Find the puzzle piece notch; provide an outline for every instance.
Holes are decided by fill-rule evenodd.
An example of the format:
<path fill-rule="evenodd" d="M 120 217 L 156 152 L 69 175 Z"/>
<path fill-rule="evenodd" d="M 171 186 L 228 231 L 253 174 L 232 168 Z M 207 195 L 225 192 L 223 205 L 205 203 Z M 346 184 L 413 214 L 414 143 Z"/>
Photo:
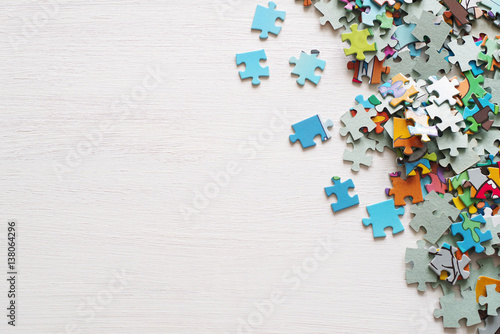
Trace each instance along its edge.
<path fill-rule="evenodd" d="M 261 30 L 260 39 L 267 39 L 269 33 L 273 34 L 277 36 L 281 30 L 281 26 L 276 26 L 276 21 L 279 19 L 284 22 L 286 15 L 286 11 L 277 11 L 275 2 L 269 1 L 268 8 L 260 5 L 257 5 L 251 29 L 254 30 Z"/>
<path fill-rule="evenodd" d="M 363 218 L 362 222 L 364 226 L 369 227 L 367 226 L 372 225 L 373 235 L 375 238 L 384 237 L 386 236 L 384 229 L 388 227 L 392 227 L 392 234 L 396 234 L 404 231 L 404 228 L 399 217 L 403 215 L 405 211 L 404 207 L 395 208 L 394 202 L 393 198 L 376 204 L 374 204 L 366 207 L 370 218 Z"/>
<path fill-rule="evenodd" d="M 245 64 L 245 71 L 239 71 L 240 78 L 243 80 L 245 79 L 252 78 L 252 85 L 259 85 L 261 82 L 259 77 L 269 77 L 269 67 L 262 67 L 260 63 L 261 60 L 268 60 L 264 49 L 261 50 L 244 53 L 236 54 L 236 64 L 238 65 Z"/>
<path fill-rule="evenodd" d="M 329 187 L 325 187 L 325 192 L 328 198 L 333 194 L 337 197 L 337 202 L 330 205 L 334 213 L 342 210 L 359 204 L 359 200 L 358 195 L 350 196 L 348 190 L 353 189 L 355 188 L 352 178 L 342 183 L 340 177 L 334 177 L 331 179 L 334 185 Z"/>

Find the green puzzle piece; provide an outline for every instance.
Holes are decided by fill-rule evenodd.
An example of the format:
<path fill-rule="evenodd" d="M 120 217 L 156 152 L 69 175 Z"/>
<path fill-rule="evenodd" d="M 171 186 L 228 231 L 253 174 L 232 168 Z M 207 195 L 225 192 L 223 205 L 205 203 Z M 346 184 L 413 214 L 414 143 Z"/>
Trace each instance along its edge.
<path fill-rule="evenodd" d="M 376 43 L 369 44 L 366 39 L 370 36 L 374 36 L 372 30 L 368 28 L 366 29 L 358 30 L 358 24 L 355 23 L 350 26 L 351 32 L 342 33 L 342 41 L 349 40 L 351 47 L 349 48 L 344 48 L 344 52 L 346 56 L 353 54 L 356 54 L 356 59 L 361 61 L 366 59 L 364 52 L 371 51 L 377 51 Z"/>

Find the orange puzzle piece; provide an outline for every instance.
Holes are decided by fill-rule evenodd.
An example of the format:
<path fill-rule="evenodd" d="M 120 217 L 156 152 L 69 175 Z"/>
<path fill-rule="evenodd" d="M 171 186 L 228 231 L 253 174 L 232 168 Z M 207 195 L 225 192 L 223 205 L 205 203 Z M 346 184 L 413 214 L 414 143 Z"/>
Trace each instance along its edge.
<path fill-rule="evenodd" d="M 420 176 L 417 172 L 415 176 L 408 176 L 406 180 L 401 178 L 401 172 L 391 173 L 390 177 L 393 187 L 392 189 L 386 189 L 387 196 L 394 196 L 394 204 L 397 206 L 406 206 L 405 197 L 412 197 L 412 203 L 415 204 L 421 202 L 423 202 L 423 198 L 420 180 Z"/>
<path fill-rule="evenodd" d="M 413 147 L 422 148 L 423 144 L 419 136 L 412 136 L 408 129 L 408 125 L 414 125 L 413 121 L 394 117 L 394 136 L 393 145 L 396 149 L 396 147 L 404 147 L 404 155 L 411 155 L 413 152 Z"/>
<path fill-rule="evenodd" d="M 484 276 L 479 276 L 477 281 L 475 290 L 476 294 L 476 299 L 478 303 L 479 301 L 479 297 L 481 296 L 485 296 L 486 298 L 486 286 L 489 285 L 495 284 L 496 285 L 496 289 L 494 289 L 498 292 L 500 292 L 500 280 L 499 280 Z"/>

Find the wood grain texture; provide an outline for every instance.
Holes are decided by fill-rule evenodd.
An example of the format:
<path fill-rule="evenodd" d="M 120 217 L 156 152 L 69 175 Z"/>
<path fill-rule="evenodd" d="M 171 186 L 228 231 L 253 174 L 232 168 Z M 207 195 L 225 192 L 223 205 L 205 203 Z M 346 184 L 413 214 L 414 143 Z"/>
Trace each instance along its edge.
<path fill-rule="evenodd" d="M 442 322 L 431 315 L 441 292 L 431 291 L 421 294 L 404 282 L 404 251 L 421 237 L 408 229 L 401 235 L 374 242 L 370 230 L 361 225 L 366 206 L 385 199 L 384 189 L 391 185 L 387 174 L 395 169 L 393 154 L 375 155 L 373 166 L 354 175 L 341 159 L 346 143 L 338 134 L 339 118 L 353 104 L 355 95 L 369 92 L 366 86 L 352 85 L 339 33 L 318 24 L 319 15 L 295 0 L 279 1 L 277 8 L 288 12 L 279 37 L 261 41 L 250 28 L 256 1 L 239 0 L 189 1 L 144 0 L 62 1 L 51 5 L 41 1 L 5 1 L 0 4 L 0 65 L 2 114 L 0 120 L 0 222 L 15 217 L 20 225 L 19 325 L 14 330 L 1 321 L 0 333 L 373 333 L 443 333 Z M 332 140 L 306 151 L 288 142 L 291 124 L 317 113 L 336 121 Z M 266 48 L 271 75 L 257 89 L 239 79 L 234 54 Z M 287 59 L 316 48 L 327 63 L 319 86 L 297 86 Z M 334 175 L 353 177 L 361 203 L 358 207 L 333 215 L 323 189 Z M 6 282 L 0 279 L 0 307 L 5 301 Z M 5 247 L 5 228 L 0 227 L 0 247 Z M 324 242 L 332 243 L 330 253 L 319 248 Z M 0 263 L 6 263 L 5 252 L 1 250 Z"/>

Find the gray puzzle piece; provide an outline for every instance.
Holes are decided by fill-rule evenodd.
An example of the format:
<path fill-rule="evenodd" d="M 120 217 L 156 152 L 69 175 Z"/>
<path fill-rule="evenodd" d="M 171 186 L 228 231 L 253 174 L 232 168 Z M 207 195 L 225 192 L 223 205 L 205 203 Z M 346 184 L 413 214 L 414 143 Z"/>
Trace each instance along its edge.
<path fill-rule="evenodd" d="M 455 253 L 458 249 L 447 244 L 443 244 L 438 250 L 434 247 L 429 248 L 429 253 L 434 255 L 434 259 L 429 263 L 429 267 L 439 276 L 441 275 L 442 271 L 446 271 L 449 275 L 446 279 L 449 283 L 454 284 L 456 283 L 459 277 L 466 279 L 469 277 L 470 273 L 464 268 L 470 263 L 470 258 L 463 254 L 461 259 L 459 260 L 455 257 Z"/>
<path fill-rule="evenodd" d="M 429 269 L 429 264 L 433 257 L 425 246 L 425 241 L 419 240 L 417 242 L 418 248 L 415 249 L 411 248 L 406 248 L 405 261 L 407 263 L 412 263 L 412 269 L 407 269 L 405 273 L 406 279 L 407 284 L 411 284 L 418 283 L 417 290 L 420 291 L 426 291 L 427 287 L 426 283 L 432 283 L 437 282 L 437 277 L 433 271 Z"/>
<path fill-rule="evenodd" d="M 366 127 L 368 131 L 372 131 L 377 125 L 370 119 L 378 114 L 375 109 L 371 109 L 367 112 L 362 104 L 358 104 L 353 108 L 356 112 L 356 116 L 352 116 L 351 112 L 347 111 L 344 115 L 341 116 L 341 122 L 345 125 L 340 128 L 339 132 L 341 136 L 346 136 L 350 134 L 353 140 L 357 140 L 364 136 L 360 129 Z"/>
<path fill-rule="evenodd" d="M 343 160 L 352 162 L 351 169 L 356 172 L 360 170 L 360 165 L 370 166 L 373 159 L 373 157 L 366 154 L 368 150 L 374 150 L 377 143 L 373 140 L 365 137 L 362 137 L 354 142 L 350 136 L 346 142 L 353 145 L 353 150 L 351 151 L 347 149 L 344 149 Z"/>

